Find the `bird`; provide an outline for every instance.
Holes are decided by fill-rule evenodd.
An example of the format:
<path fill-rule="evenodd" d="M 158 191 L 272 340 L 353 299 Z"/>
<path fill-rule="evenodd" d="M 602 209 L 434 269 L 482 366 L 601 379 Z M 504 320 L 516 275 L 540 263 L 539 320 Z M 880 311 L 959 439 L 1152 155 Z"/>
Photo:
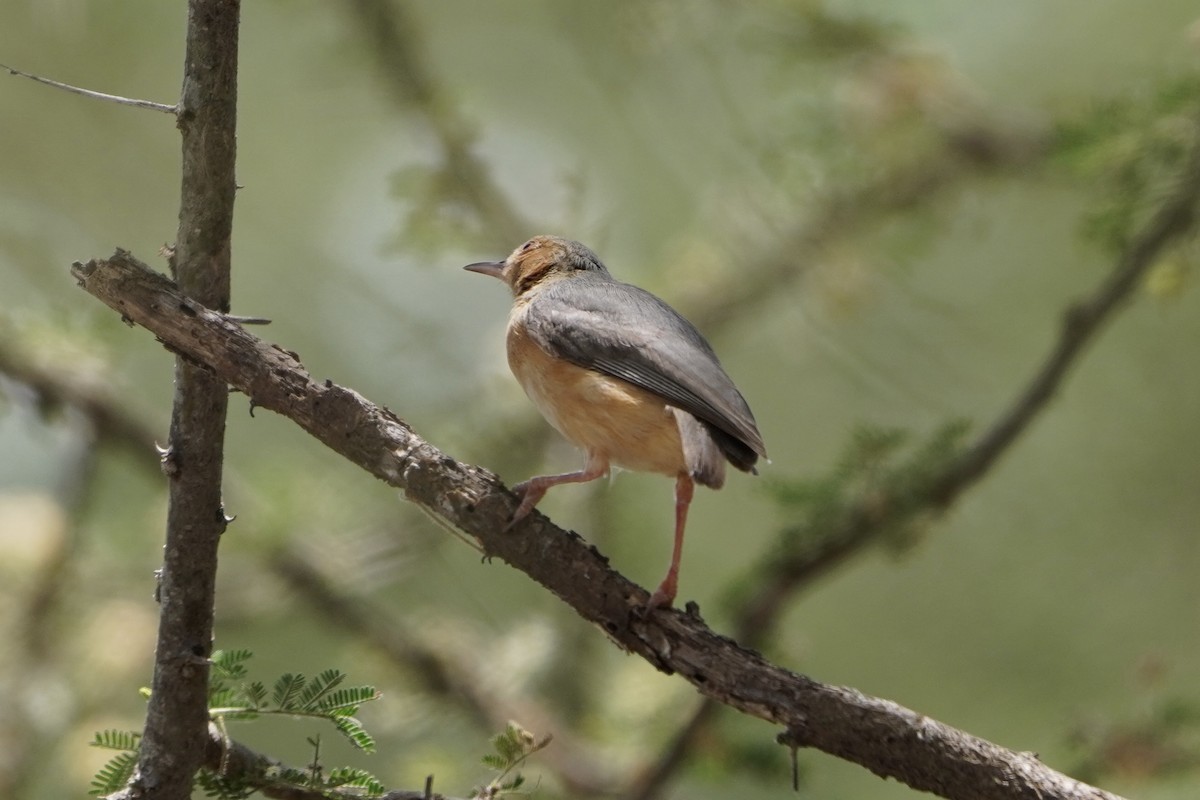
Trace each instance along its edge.
<path fill-rule="evenodd" d="M 500 279 L 509 286 L 514 298 L 506 329 L 506 352 L 510 369 L 534 405 L 554 428 L 587 455 L 580 471 L 534 476 L 512 488 L 520 501 L 509 523 L 510 528 L 530 513 L 552 486 L 590 481 L 607 475 L 612 467 L 675 477 L 675 538 L 667 574 L 649 598 L 646 608 L 669 608 L 675 600 L 688 510 L 696 483 L 717 490 L 724 485 L 726 464 L 755 475 L 758 458 L 766 459 L 765 445 L 750 407 L 722 366 L 711 346 L 692 324 L 655 294 L 615 279 L 594 252 L 580 242 L 539 234 L 519 246 L 504 260 L 468 264 L 466 270 Z"/>

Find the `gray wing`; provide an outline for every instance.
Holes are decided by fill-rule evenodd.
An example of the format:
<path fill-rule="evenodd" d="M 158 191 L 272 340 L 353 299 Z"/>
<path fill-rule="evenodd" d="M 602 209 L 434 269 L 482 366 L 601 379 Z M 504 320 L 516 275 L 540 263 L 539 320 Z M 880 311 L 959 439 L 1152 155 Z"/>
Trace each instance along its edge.
<path fill-rule="evenodd" d="M 694 326 L 657 297 L 634 286 L 611 280 L 594 280 L 579 276 L 549 284 L 531 301 L 525 321 L 530 336 L 548 352 L 583 367 L 626 380 L 657 395 L 705 422 L 724 452 L 742 469 L 750 470 L 759 455 L 765 457 L 765 447 L 749 406 L 721 366 L 711 347 Z"/>

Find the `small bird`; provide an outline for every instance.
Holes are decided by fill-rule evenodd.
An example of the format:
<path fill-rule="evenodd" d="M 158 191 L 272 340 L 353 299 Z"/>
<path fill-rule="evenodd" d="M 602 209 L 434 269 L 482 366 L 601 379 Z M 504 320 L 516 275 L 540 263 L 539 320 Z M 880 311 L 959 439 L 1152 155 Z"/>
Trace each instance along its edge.
<path fill-rule="evenodd" d="M 668 572 L 649 600 L 649 607 L 670 607 L 676 595 L 685 526 L 695 482 L 717 490 L 724 484 L 726 460 L 742 471 L 754 473 L 758 457 L 766 458 L 765 446 L 750 408 L 721 365 L 709 344 L 690 322 L 652 293 L 614 279 L 595 253 L 581 243 L 543 234 L 524 243 L 503 261 L 472 263 L 463 269 L 499 278 L 509 286 L 515 298 L 506 330 L 507 356 L 511 371 L 548 422 L 587 455 L 581 471 L 533 477 L 512 488 L 522 499 L 509 525 L 528 515 L 552 485 L 590 481 L 608 474 L 611 466 L 666 475 L 676 478 L 674 546 Z"/>

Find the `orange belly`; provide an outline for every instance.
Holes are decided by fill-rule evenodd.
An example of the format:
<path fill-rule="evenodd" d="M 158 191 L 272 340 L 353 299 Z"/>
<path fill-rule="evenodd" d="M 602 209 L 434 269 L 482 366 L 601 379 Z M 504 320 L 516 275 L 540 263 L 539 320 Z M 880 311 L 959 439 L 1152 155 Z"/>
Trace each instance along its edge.
<path fill-rule="evenodd" d="M 675 418 L 662 398 L 625 381 L 552 358 L 524 333 L 518 324 L 508 330 L 507 351 L 511 370 L 539 411 L 569 441 L 591 453 L 601 455 L 614 465 L 633 470 L 659 473 L 674 476 L 687 471 L 678 427 Z"/>

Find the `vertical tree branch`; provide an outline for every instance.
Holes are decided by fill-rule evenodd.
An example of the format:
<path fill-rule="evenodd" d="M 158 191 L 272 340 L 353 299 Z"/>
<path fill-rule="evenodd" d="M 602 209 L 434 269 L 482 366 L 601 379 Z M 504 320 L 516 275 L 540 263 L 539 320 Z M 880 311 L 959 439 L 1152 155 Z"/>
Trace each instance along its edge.
<path fill-rule="evenodd" d="M 203 369 L 177 357 L 175 371 L 175 393 L 168 447 L 162 462 L 169 484 L 169 507 L 160 592 L 161 613 L 152 689 L 133 794 L 166 800 L 185 800 L 191 796 L 193 775 L 205 758 L 208 719 L 206 694 L 213 625 L 214 593 L 218 542 L 226 524 L 221 498 L 223 442 L 227 402 L 227 384 Z M 237 47 L 240 0 L 190 0 L 183 85 L 177 123 L 182 135 L 181 206 L 173 265 L 178 285 L 213 308 L 228 312 L 230 299 L 230 239 L 235 188 Z"/>

